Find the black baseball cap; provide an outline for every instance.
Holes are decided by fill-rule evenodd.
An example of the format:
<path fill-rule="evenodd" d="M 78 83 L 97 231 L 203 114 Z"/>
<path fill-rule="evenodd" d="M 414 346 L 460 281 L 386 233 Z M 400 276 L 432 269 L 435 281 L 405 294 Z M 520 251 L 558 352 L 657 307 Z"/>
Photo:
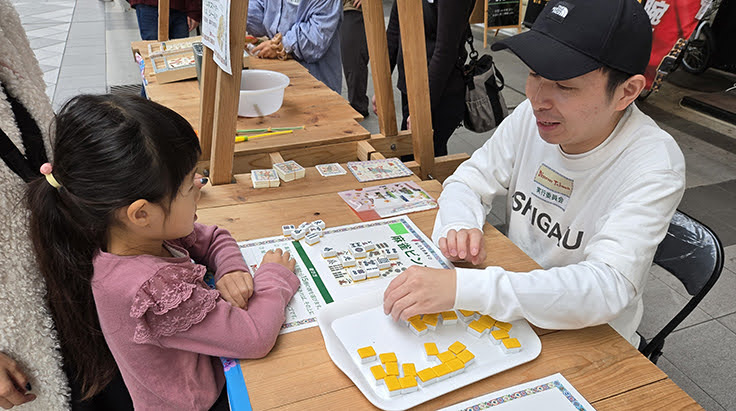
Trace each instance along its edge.
<path fill-rule="evenodd" d="M 576 77 L 605 66 L 616 69 L 628 74 L 643 74 L 650 57 L 652 42 L 652 29 L 649 18 L 642 5 L 637 0 L 550 0 L 541 12 L 530 30 L 495 43 L 490 48 L 495 51 L 508 48 L 536 73 L 549 80 L 560 81 Z"/>

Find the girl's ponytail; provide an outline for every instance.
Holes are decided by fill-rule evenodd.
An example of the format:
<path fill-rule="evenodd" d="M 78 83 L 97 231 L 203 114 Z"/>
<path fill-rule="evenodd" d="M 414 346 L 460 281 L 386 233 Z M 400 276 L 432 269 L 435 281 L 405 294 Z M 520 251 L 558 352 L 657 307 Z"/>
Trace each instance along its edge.
<path fill-rule="evenodd" d="M 96 248 L 92 233 L 82 220 L 71 214 L 64 205 L 64 201 L 73 201 L 72 195 L 64 187 L 54 188 L 44 177 L 29 183 L 27 196 L 31 212 L 30 231 L 40 268 L 46 283 L 47 299 L 58 333 L 65 361 L 81 384 L 84 400 L 100 392 L 112 379 L 116 370 L 116 364 L 106 344 L 100 328 L 91 286 L 93 272 L 92 261 Z"/>

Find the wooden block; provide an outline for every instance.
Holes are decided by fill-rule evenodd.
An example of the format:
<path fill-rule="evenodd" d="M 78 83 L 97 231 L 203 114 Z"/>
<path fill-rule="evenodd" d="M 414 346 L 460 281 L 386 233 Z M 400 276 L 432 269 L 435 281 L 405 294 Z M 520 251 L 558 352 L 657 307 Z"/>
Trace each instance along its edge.
<path fill-rule="evenodd" d="M 363 364 L 375 361 L 377 357 L 375 350 L 372 346 L 368 346 L 357 349 L 358 357 Z"/>
<path fill-rule="evenodd" d="M 429 329 L 433 331 L 435 330 L 439 323 L 439 315 L 437 314 L 424 314 L 422 317 L 422 321 L 426 324 Z"/>
<path fill-rule="evenodd" d="M 488 328 L 487 328 L 481 324 L 478 320 L 473 320 L 475 321 L 470 322 L 467 327 L 466 329 L 468 333 L 478 338 L 480 338 L 484 336 L 484 335 L 488 333 Z"/>
<path fill-rule="evenodd" d="M 464 351 L 460 352 L 457 356 L 457 358 L 463 362 L 466 366 L 466 367 L 471 364 L 474 360 L 475 356 L 469 350 L 465 349 Z"/>
<path fill-rule="evenodd" d="M 320 242 L 320 235 L 317 233 L 309 233 L 305 235 L 305 242 L 310 245 L 313 245 L 319 242 Z"/>
<path fill-rule="evenodd" d="M 402 394 L 407 394 L 412 392 L 417 391 L 418 388 L 416 378 L 413 374 L 409 376 L 406 376 L 399 378 L 400 386 L 401 384 Z"/>
<path fill-rule="evenodd" d="M 259 188 L 278 187 L 280 183 L 279 178 L 276 172 L 272 169 L 263 169 L 261 170 L 252 170 L 251 176 L 252 184 L 254 188 Z"/>
<path fill-rule="evenodd" d="M 334 248 L 330 247 L 324 247 L 321 252 L 322 257 L 325 258 L 331 258 L 337 256 L 336 251 Z"/>
<path fill-rule="evenodd" d="M 283 225 L 282 228 L 282 232 L 284 236 L 290 236 L 293 231 L 295 230 L 295 226 L 293 225 Z"/>
<path fill-rule="evenodd" d="M 433 368 L 432 367 L 421 370 L 417 373 L 417 377 L 419 380 L 419 384 L 423 387 L 430 385 L 437 381 L 437 375 Z"/>
<path fill-rule="evenodd" d="M 439 353 L 438 349 L 435 343 L 429 342 L 431 343 L 424 343 L 425 353 L 425 357 L 429 360 L 435 358 Z"/>
<path fill-rule="evenodd" d="M 383 353 L 379 355 L 382 364 L 384 364 L 392 362 L 397 362 L 397 358 L 395 354 L 396 353 L 390 352 L 388 353 Z"/>
<path fill-rule="evenodd" d="M 398 363 L 396 362 L 388 362 L 386 363 L 385 364 L 386 370 L 386 374 L 389 376 L 397 376 L 397 378 L 400 374 L 399 373 Z"/>
<path fill-rule="evenodd" d="M 349 271 L 349 275 L 350 275 L 353 281 L 357 281 L 364 280 L 367 278 L 367 274 L 365 270 L 360 268 L 354 268 Z"/>
<path fill-rule="evenodd" d="M 401 394 L 401 386 L 396 376 L 390 375 L 385 378 L 384 381 L 387 388 L 388 394 L 391 397 Z"/>
<path fill-rule="evenodd" d="M 458 319 L 458 317 L 455 311 L 445 311 L 440 313 L 440 315 L 442 319 L 443 324 L 448 325 L 452 325 L 457 323 Z"/>
<path fill-rule="evenodd" d="M 495 327 L 502 330 L 507 331 L 507 332 L 511 330 L 512 326 L 512 324 L 506 322 L 496 321 L 495 322 Z"/>
<path fill-rule="evenodd" d="M 456 342 L 450 345 L 448 349 L 448 351 L 453 353 L 453 354 L 457 355 L 464 350 L 465 350 L 466 346 L 458 341 L 456 341 Z"/>
<path fill-rule="evenodd" d="M 356 262 L 354 258 L 348 253 L 344 253 L 338 257 L 341 263 L 345 268 L 350 267 L 356 266 Z"/>
<path fill-rule="evenodd" d="M 442 363 L 445 363 L 451 360 L 456 358 L 455 354 L 449 351 L 445 351 L 438 354 L 437 357 Z"/>
<path fill-rule="evenodd" d="M 504 330 L 495 330 L 490 332 L 490 338 L 491 342 L 495 345 L 499 345 L 500 344 L 502 340 L 510 338 L 508 332 Z"/>
<path fill-rule="evenodd" d="M 372 367 L 371 366 L 370 370 L 375 380 L 376 385 L 379 385 L 384 383 L 384 378 L 388 377 L 382 365 L 376 365 Z"/>
<path fill-rule="evenodd" d="M 300 240 L 304 238 L 306 234 L 305 230 L 297 228 L 298 229 L 293 230 L 291 235 L 293 239 L 298 240 Z"/>
<path fill-rule="evenodd" d="M 522 348 L 520 342 L 515 338 L 507 338 L 502 340 L 502 342 L 500 345 L 503 351 L 507 354 L 511 354 L 515 353 L 520 352 Z"/>

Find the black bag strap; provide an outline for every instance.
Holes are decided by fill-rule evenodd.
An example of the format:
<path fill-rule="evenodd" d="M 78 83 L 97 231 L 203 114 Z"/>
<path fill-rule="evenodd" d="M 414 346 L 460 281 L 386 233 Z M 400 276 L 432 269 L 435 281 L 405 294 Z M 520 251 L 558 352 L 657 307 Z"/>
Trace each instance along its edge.
<path fill-rule="evenodd" d="M 479 60 L 479 54 L 474 47 L 474 38 L 472 34 L 472 30 L 469 22 L 466 29 L 466 36 L 465 43 L 469 46 L 470 50 L 468 55 L 469 61 L 466 65 L 464 62 L 458 61 L 458 66 L 463 74 L 467 88 L 473 90 L 475 86 L 473 80 Z M 505 81 L 503 76 L 497 68 L 490 55 L 486 55 L 491 59 L 491 71 L 492 69 L 496 80 L 496 87 L 499 92 L 505 87 Z"/>
<path fill-rule="evenodd" d="M 9 101 L 17 125 L 20 131 L 26 153 L 25 157 L 19 150 L 4 131 L 0 128 L 0 156 L 9 168 L 26 182 L 30 182 L 32 179 L 41 175 L 39 170 L 40 166 L 48 161 L 43 142 L 42 134 L 36 122 L 24 106 L 14 97 L 10 94 L 3 83 L 2 88 Z"/>

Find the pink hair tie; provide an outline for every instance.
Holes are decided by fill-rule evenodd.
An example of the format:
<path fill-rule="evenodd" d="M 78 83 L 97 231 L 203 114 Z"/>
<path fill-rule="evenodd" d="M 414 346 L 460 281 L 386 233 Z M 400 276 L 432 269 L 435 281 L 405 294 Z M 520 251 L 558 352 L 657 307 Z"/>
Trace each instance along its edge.
<path fill-rule="evenodd" d="M 42 164 L 40 168 L 40 172 L 44 175 L 48 183 L 53 187 L 57 189 L 61 187 L 61 185 L 54 177 L 52 173 L 52 166 L 49 162 Z"/>

